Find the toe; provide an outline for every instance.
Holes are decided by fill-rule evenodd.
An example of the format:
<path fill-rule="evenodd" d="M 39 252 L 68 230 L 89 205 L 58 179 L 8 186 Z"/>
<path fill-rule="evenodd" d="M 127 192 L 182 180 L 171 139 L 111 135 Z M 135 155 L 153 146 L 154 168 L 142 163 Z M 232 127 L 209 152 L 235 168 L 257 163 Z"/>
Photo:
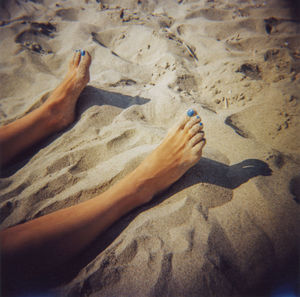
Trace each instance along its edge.
<path fill-rule="evenodd" d="M 203 138 L 193 147 L 194 152 L 199 156 L 203 155 L 202 154 L 202 150 L 206 143 L 206 139 L 204 138 Z"/>
<path fill-rule="evenodd" d="M 205 135 L 203 131 L 200 131 L 200 132 L 196 134 L 190 139 L 189 143 L 191 147 L 193 147 L 197 145 L 203 138 L 204 140 L 204 135 Z"/>
<path fill-rule="evenodd" d="M 201 118 L 199 116 L 195 116 L 191 118 L 190 118 L 188 122 L 186 124 L 184 128 L 184 131 L 185 129 L 187 133 L 194 125 L 200 126 L 199 123 L 201 122 Z"/>
<path fill-rule="evenodd" d="M 200 117 L 196 114 L 198 113 L 194 110 L 193 109 L 194 113 L 192 117 L 189 116 L 185 113 L 182 118 L 180 122 L 179 127 L 180 129 L 184 129 L 187 124 L 191 119 L 196 119 L 194 118 Z"/>
<path fill-rule="evenodd" d="M 188 129 L 188 134 L 190 137 L 191 138 L 201 131 L 202 130 L 202 126 L 198 125 L 200 124 L 195 124 L 189 131 Z"/>
<path fill-rule="evenodd" d="M 91 63 L 91 57 L 89 53 L 90 52 L 85 51 L 85 53 L 82 57 L 81 55 L 80 67 L 84 67 L 87 70 L 89 67 Z"/>
<path fill-rule="evenodd" d="M 74 52 L 73 56 L 69 63 L 69 68 L 72 68 L 74 64 L 75 59 L 77 52 Z"/>
<path fill-rule="evenodd" d="M 91 57 L 89 53 L 87 52 L 85 52 L 83 56 L 81 52 L 81 58 L 80 63 L 78 67 L 78 76 L 82 79 L 87 83 L 90 79 L 89 73 L 89 69 L 91 62 Z"/>
<path fill-rule="evenodd" d="M 81 59 L 81 55 L 80 51 L 78 52 L 76 52 L 74 56 L 74 62 L 73 63 L 75 67 L 76 65 L 76 68 L 79 64 Z"/>

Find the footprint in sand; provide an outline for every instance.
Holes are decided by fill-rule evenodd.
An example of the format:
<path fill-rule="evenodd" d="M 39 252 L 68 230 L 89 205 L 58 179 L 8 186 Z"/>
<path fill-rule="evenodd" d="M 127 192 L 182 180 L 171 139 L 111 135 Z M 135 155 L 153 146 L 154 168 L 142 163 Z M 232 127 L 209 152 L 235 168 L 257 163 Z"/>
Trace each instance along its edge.
<path fill-rule="evenodd" d="M 291 19 L 278 19 L 274 17 L 269 17 L 271 18 L 264 19 L 265 29 L 266 33 L 271 35 L 276 33 L 283 34 L 281 33 L 290 34 L 296 34 L 299 32 L 300 24 L 299 20 Z"/>
<path fill-rule="evenodd" d="M 231 12 L 215 8 L 204 8 L 192 12 L 187 15 L 186 18 L 186 19 L 190 19 L 194 18 L 203 17 L 209 20 L 214 21 L 230 20 L 232 19 L 231 14 Z"/>
<path fill-rule="evenodd" d="M 35 52 L 41 54 L 49 54 L 53 53 L 51 48 L 47 42 L 49 38 L 53 38 L 54 33 L 56 30 L 55 26 L 54 26 L 50 23 L 42 23 L 32 22 L 34 23 L 30 23 L 30 27 L 22 32 L 16 36 L 15 41 L 15 42 L 20 44 L 25 48 L 33 52 Z"/>
<path fill-rule="evenodd" d="M 99 32 L 92 32 L 92 38 L 95 43 L 110 50 L 112 54 L 130 63 L 134 62 L 135 63 L 137 62 L 142 64 L 145 62 L 146 64 L 150 60 L 156 59 L 158 51 L 162 52 L 166 45 L 162 44 L 161 39 L 153 34 L 153 30 L 149 28 L 144 28 L 140 26 L 132 25 L 131 26 L 114 29 L 107 30 Z M 140 54 L 141 50 L 145 51 L 144 55 Z"/>
<path fill-rule="evenodd" d="M 187 91 L 189 94 L 191 90 L 192 91 L 196 92 L 199 91 L 199 86 L 201 83 L 201 79 L 193 75 L 189 74 L 181 74 L 183 75 L 178 75 L 174 83 L 170 84 L 169 87 L 174 89 L 178 91 L 178 92 Z"/>
<path fill-rule="evenodd" d="M 56 11 L 56 15 L 62 18 L 62 20 L 71 21 L 77 21 L 78 17 L 78 10 L 76 9 L 70 8 L 68 9 L 60 9 Z"/>
<path fill-rule="evenodd" d="M 242 64 L 236 71 L 237 72 L 243 73 L 245 75 L 251 78 L 252 79 L 256 80 L 260 80 L 261 78 L 261 71 L 257 64 L 244 63 L 246 64 Z"/>

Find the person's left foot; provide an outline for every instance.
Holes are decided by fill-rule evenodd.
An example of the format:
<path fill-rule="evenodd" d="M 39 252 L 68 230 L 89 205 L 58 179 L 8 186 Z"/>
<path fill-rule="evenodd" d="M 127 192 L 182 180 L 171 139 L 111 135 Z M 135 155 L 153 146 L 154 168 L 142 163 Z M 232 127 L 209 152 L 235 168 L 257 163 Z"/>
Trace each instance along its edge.
<path fill-rule="evenodd" d="M 154 195 L 168 187 L 180 178 L 184 173 L 198 162 L 202 155 L 202 150 L 206 143 L 206 141 L 204 137 L 203 126 L 201 119 L 194 110 L 189 110 L 187 115 L 183 116 L 182 120 L 173 127 L 160 145 L 135 169 L 133 177 L 135 185 L 139 183 L 143 185 L 140 190 L 141 196 L 141 202 L 145 203 L 150 201 Z"/>
<path fill-rule="evenodd" d="M 69 65 L 69 70 L 65 78 L 61 84 L 56 88 L 50 96 L 45 103 L 45 107 L 50 111 L 53 121 L 56 125 L 56 129 L 59 130 L 65 127 L 74 121 L 75 117 L 75 108 L 77 100 L 80 94 L 89 81 L 90 78 L 89 73 L 89 69 L 91 62 L 91 58 L 90 54 L 86 51 L 81 50 L 74 53 L 74 55 Z"/>

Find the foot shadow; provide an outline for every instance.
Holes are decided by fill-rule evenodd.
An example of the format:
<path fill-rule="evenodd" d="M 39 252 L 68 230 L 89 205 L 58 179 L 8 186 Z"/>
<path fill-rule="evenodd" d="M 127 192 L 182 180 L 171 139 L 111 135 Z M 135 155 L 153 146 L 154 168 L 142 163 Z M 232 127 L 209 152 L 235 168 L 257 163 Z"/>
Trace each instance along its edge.
<path fill-rule="evenodd" d="M 95 105 L 100 106 L 107 105 L 114 106 L 120 108 L 125 109 L 133 105 L 142 105 L 147 103 L 152 100 L 137 96 L 135 97 L 124 95 L 120 93 L 105 91 L 101 89 L 91 86 L 87 86 L 83 91 L 79 97 L 76 107 L 76 118 L 74 122 L 66 128 L 61 131 L 50 136 L 46 138 L 20 154 L 11 162 L 5 167 L 0 168 L 0 178 L 5 178 L 11 176 L 27 164 L 34 155 L 39 151 L 49 145 L 63 134 L 73 128 L 79 120 L 81 116 L 86 110 Z"/>
<path fill-rule="evenodd" d="M 234 189 L 238 187 L 242 184 L 246 182 L 250 179 L 257 176 L 270 176 L 272 172 L 267 163 L 257 159 L 248 159 L 236 164 L 229 166 L 211 159 L 203 158 L 198 162 L 195 168 L 191 168 L 197 171 L 197 175 L 199 178 L 199 182 L 212 184 L 226 188 L 230 189 Z"/>
<path fill-rule="evenodd" d="M 227 195 L 220 197 L 213 195 L 213 197 L 209 195 L 206 199 L 201 199 L 202 214 L 207 220 L 209 209 L 211 208 L 221 206 L 232 199 L 232 190 L 238 187 L 252 178 L 259 176 L 270 176 L 272 172 L 267 163 L 257 159 L 248 159 L 236 164 L 230 166 L 208 158 L 202 157 L 199 162 L 188 171 L 179 181 L 175 183 L 161 195 L 158 195 L 157 199 L 153 199 L 147 208 L 153 207 L 177 193 L 197 184 L 208 184 L 218 186 L 227 189 Z"/>
<path fill-rule="evenodd" d="M 272 171 L 266 163 L 257 159 L 248 159 L 236 164 L 229 166 L 220 162 L 206 158 L 202 158 L 199 162 L 186 173 L 183 177 L 164 192 L 158 195 L 149 203 L 129 213 L 113 225 L 97 239 L 80 255 L 56 271 L 56 275 L 51 274 L 47 275 L 47 283 L 46 287 L 55 287 L 71 281 L 78 273 L 78 272 L 92 261 L 102 252 L 111 245 L 134 218 L 144 211 L 152 208 L 172 196 L 176 193 L 196 184 L 203 183 L 216 185 L 228 189 L 235 189 L 252 178 L 259 176 L 271 176 Z M 221 205 L 227 202 L 217 204 Z"/>

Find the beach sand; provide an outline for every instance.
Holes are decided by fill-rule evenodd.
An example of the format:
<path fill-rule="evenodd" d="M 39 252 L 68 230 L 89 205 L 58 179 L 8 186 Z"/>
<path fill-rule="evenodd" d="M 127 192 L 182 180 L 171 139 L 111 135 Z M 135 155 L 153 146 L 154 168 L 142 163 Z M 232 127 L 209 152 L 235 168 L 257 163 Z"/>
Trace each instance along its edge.
<path fill-rule="evenodd" d="M 229 1 L 225 0 L 189 1 L 162 0 L 90 1 L 11 0 L 0 2 L 0 25 L 0 111 L 1 125 L 21 117 L 42 104 L 66 74 L 68 62 L 76 48 L 90 51 L 93 61 L 90 69 L 91 81 L 78 99 L 76 121 L 63 131 L 48 138 L 16 159 L 10 167 L 2 169 L 0 183 L 0 216 L 1 228 L 12 226 L 91 198 L 104 191 L 134 169 L 162 140 L 171 126 L 190 108 L 195 108 L 202 117 L 207 140 L 202 159 L 177 182 L 150 203 L 130 213 L 115 224 L 79 256 L 49 276 L 47 284 L 39 284 L 43 292 L 50 287 L 51 296 L 186 296 L 268 296 L 273 288 L 299 276 L 300 160 L 300 24 L 296 8 L 287 1 L 269 0 Z M 36 283 L 25 289 L 33 296 L 37 287 Z"/>

